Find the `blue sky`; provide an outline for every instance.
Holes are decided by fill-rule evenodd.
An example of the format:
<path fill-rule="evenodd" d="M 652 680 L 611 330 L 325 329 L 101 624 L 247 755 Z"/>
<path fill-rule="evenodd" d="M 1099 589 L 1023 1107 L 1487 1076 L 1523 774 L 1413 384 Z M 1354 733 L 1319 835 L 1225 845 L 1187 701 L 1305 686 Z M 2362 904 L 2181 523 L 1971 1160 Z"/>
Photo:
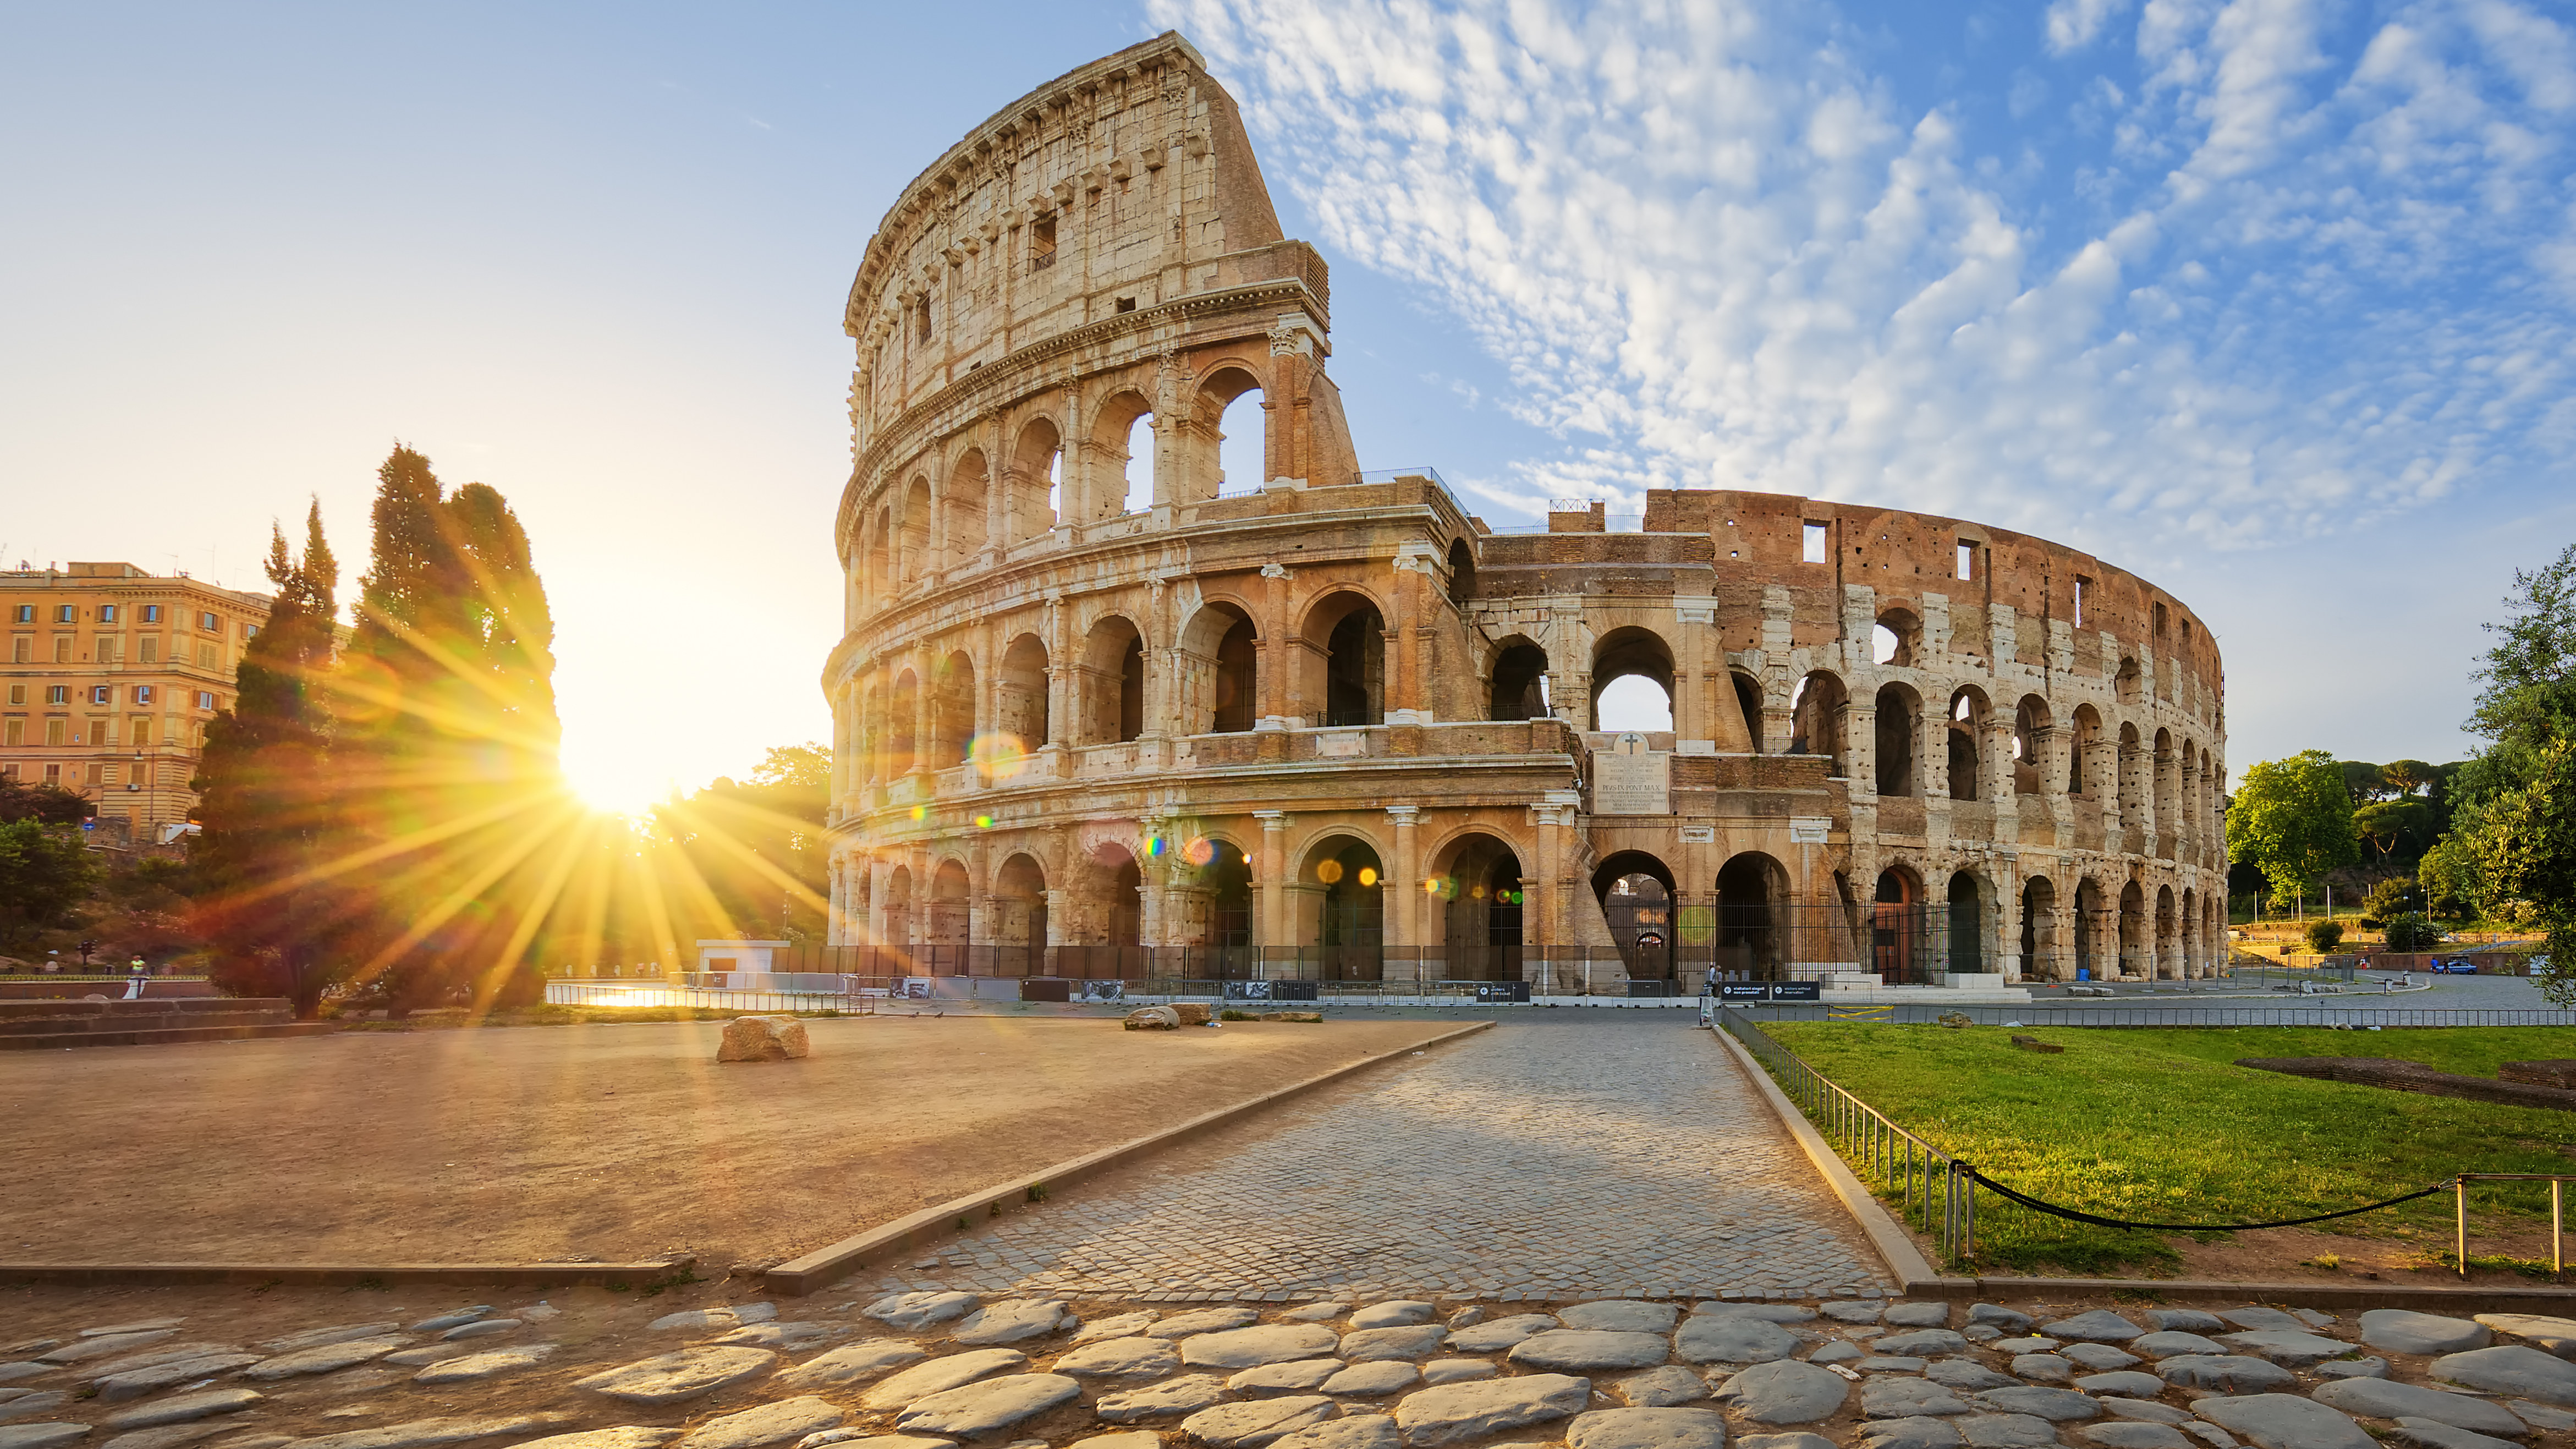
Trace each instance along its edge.
<path fill-rule="evenodd" d="M 837 629 L 829 518 L 847 464 L 840 304 L 867 238 L 896 189 L 967 127 L 1055 73 L 1169 25 L 1188 32 L 1246 104 L 1283 221 L 1335 266 L 1335 361 L 1365 467 L 1431 464 L 1498 522 L 1549 496 L 1721 483 L 1944 511 L 2079 543 L 2172 589 L 2209 619 L 2228 658 L 2232 766 L 2315 745 L 2349 757 L 2457 756 L 2472 662 L 2510 574 L 2576 540 L 2576 26 L 2565 9 L 2491 0 L 2415 4 L 2074 0 L 2036 5 L 1149 3 L 1139 5 L 845 6 L 0 7 L 0 550 L 10 562 L 112 557 L 249 584 L 268 524 L 318 492 L 354 580 L 373 468 L 395 437 L 508 494 L 528 522 L 560 616 L 568 765 L 610 794 L 745 770 L 765 744 L 823 735 L 816 670 Z"/>

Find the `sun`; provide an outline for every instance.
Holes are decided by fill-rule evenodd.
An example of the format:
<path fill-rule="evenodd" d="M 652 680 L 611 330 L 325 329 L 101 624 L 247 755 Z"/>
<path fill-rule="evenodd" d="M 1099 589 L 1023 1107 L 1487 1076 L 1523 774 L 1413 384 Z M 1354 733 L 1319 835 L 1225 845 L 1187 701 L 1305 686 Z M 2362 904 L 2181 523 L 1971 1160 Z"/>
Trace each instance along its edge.
<path fill-rule="evenodd" d="M 561 764 L 564 777 L 577 798 L 592 809 L 607 814 L 625 816 L 639 815 L 670 797 L 678 785 L 675 776 L 658 762 L 584 751 L 566 751 Z"/>

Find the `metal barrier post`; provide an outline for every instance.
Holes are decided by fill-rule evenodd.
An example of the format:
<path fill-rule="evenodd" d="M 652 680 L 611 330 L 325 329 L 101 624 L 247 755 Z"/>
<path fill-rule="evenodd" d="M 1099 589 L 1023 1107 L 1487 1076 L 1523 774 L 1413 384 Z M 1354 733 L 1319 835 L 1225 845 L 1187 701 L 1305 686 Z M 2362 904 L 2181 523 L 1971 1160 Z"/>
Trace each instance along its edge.
<path fill-rule="evenodd" d="M 2465 1224 L 2465 1189 L 2466 1175 L 2455 1178 L 2455 1214 L 2456 1252 L 2459 1274 L 2465 1280 L 2469 1273 L 2466 1251 Z"/>
<path fill-rule="evenodd" d="M 2563 1278 L 2562 1199 L 2563 1182 L 2554 1176 L 2551 1182 L 2552 1216 L 2553 1277 Z"/>

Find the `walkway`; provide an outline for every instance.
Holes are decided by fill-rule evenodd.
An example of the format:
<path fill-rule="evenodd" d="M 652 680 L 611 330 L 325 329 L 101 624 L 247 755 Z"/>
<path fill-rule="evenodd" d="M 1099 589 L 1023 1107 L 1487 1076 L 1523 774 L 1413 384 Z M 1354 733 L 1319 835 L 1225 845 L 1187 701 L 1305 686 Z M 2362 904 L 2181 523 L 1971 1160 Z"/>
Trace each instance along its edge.
<path fill-rule="evenodd" d="M 1749 1295 L 1840 1296 L 1892 1288 L 1874 1256 L 1799 1150 L 1710 1035 L 1675 1014 L 1655 1012 L 1504 1024 L 1181 1147 L 1010 1217 L 878 1279 L 886 1289 L 927 1287 L 1166 1300 L 1374 1298 L 1450 1294 L 1533 1299 Z"/>

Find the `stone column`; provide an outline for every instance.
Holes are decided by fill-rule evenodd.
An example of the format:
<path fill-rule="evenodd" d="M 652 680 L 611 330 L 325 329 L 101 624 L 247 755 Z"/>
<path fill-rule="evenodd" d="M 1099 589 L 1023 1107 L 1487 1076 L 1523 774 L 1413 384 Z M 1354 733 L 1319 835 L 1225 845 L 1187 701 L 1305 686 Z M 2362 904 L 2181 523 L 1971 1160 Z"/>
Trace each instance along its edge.
<path fill-rule="evenodd" d="M 1560 879 L 1566 850 L 1566 809 L 1554 797 L 1571 792 L 1550 791 L 1547 802 L 1529 807 L 1536 834 L 1536 857 L 1524 874 L 1524 978 L 1535 983 L 1533 989 L 1543 995 L 1553 988 L 1552 956 L 1566 941 L 1563 892 Z"/>
<path fill-rule="evenodd" d="M 1847 794 L 1851 797 L 1876 797 L 1875 704 L 1864 705 L 1854 701 L 1848 701 L 1835 711 L 1840 716 L 1844 774 L 1847 778 Z"/>
<path fill-rule="evenodd" d="M 1263 831 L 1260 858 L 1254 873 L 1258 896 L 1253 945 L 1258 948 L 1292 946 L 1285 917 L 1287 876 L 1286 847 L 1287 812 L 1276 810 L 1253 811 Z"/>
<path fill-rule="evenodd" d="M 866 944 L 877 946 L 890 944 L 888 918 L 889 879 L 894 867 L 892 863 L 883 859 L 874 859 L 868 865 L 871 881 L 869 917 Z"/>
<path fill-rule="evenodd" d="M 2018 862 L 2008 858 L 1995 860 L 1992 872 L 1997 896 L 1995 912 L 1996 928 L 1993 957 L 2008 986 L 2018 981 L 2024 972 L 2020 951 L 2020 919 L 2022 908 Z"/>
<path fill-rule="evenodd" d="M 1423 900 L 1421 863 L 1418 856 L 1417 823 L 1421 808 L 1411 805 L 1396 805 L 1386 807 L 1393 829 L 1393 856 L 1389 863 L 1389 875 L 1380 888 L 1386 892 L 1384 918 L 1387 946 L 1426 949 L 1421 921 Z"/>

